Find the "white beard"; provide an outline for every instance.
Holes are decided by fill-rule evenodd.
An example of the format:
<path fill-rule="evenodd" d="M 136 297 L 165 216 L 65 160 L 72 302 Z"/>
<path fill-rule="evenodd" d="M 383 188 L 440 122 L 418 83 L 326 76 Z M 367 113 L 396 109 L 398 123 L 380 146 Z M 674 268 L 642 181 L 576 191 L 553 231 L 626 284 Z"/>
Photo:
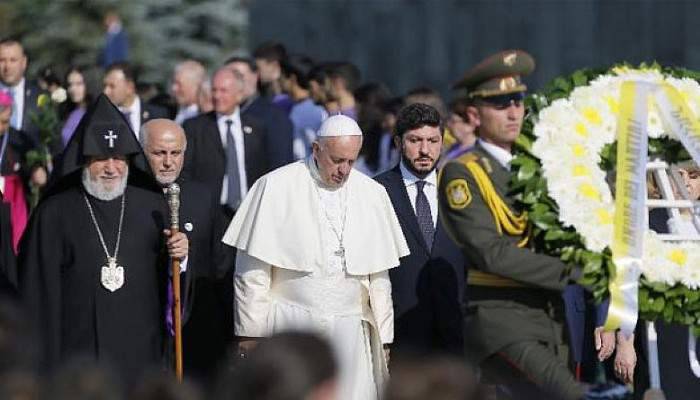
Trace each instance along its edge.
<path fill-rule="evenodd" d="M 128 178 L 129 170 L 127 165 L 124 175 L 118 184 L 113 188 L 111 190 L 106 188 L 105 185 L 98 180 L 93 180 L 90 176 L 89 172 L 87 168 L 83 168 L 82 179 L 82 183 L 86 191 L 92 196 L 100 200 L 106 201 L 110 201 L 122 195 L 125 190 Z"/>

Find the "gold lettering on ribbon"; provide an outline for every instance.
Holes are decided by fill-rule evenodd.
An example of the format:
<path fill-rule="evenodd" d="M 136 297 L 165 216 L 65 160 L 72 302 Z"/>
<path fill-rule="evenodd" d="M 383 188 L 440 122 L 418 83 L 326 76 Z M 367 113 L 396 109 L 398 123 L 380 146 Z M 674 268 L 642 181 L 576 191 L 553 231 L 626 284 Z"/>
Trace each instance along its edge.
<path fill-rule="evenodd" d="M 648 145 L 647 126 L 649 84 L 629 81 L 621 84 L 620 111 L 617 130 L 617 163 L 615 199 L 614 234 L 612 248 L 615 271 L 609 284 L 610 296 L 610 304 L 605 325 L 605 330 L 615 330 L 619 328 L 627 335 L 632 333 L 637 322 L 638 304 L 637 300 L 638 282 L 643 251 L 643 236 L 646 229 L 645 207 L 646 193 L 646 169 Z"/>
<path fill-rule="evenodd" d="M 655 89 L 655 99 L 663 122 L 665 127 L 676 134 L 683 145 L 696 163 L 700 165 L 700 123 L 694 115 L 682 97 L 678 90 L 666 83 Z"/>

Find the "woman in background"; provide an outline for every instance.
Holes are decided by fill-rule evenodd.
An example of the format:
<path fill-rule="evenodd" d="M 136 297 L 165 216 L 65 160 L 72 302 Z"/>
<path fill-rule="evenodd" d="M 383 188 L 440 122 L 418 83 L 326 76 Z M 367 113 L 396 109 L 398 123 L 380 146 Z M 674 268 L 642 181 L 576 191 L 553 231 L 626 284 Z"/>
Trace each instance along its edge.
<path fill-rule="evenodd" d="M 459 98 L 452 101 L 449 105 L 449 116 L 446 122 L 447 127 L 452 135 L 456 140 L 456 142 L 444 150 L 442 164 L 450 160 L 454 159 L 471 150 L 477 139 L 475 131 L 476 127 L 475 122 L 468 116 L 467 109 L 471 104 L 470 98 Z"/>
<path fill-rule="evenodd" d="M 64 113 L 65 121 L 61 134 L 62 142 L 64 148 L 72 136 L 77 126 L 85 113 L 87 106 L 91 101 L 87 88 L 84 70 L 82 68 L 74 66 L 69 69 L 66 75 L 65 79 L 69 100 L 67 108 Z"/>

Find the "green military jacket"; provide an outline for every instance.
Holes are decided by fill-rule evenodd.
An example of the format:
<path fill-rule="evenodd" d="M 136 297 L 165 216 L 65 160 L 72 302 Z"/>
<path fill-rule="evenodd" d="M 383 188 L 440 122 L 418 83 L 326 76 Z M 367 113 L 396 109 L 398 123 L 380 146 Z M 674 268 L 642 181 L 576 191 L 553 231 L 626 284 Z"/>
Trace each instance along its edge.
<path fill-rule="evenodd" d="M 518 247 L 523 235 L 515 236 L 499 232 L 493 213 L 487 204 L 474 176 L 464 164 L 469 161 L 477 162 L 490 179 L 497 194 L 514 213 L 518 213 L 514 206 L 514 199 L 508 195 L 508 185 L 511 173 L 477 143 L 473 151 L 447 163 L 441 172 L 438 193 L 440 213 L 443 223 L 451 237 L 461 248 L 471 268 L 513 282 L 518 289 L 528 288 L 536 294 L 541 290 L 543 297 L 550 296 L 557 297 L 569 281 L 565 264 L 556 258 L 536 253 L 530 249 Z M 516 302 L 501 299 L 494 300 L 482 299 L 470 301 L 465 318 L 465 344 L 470 355 L 477 363 L 507 345 L 522 341 L 533 341 L 544 342 L 557 346 L 563 344 L 561 319 L 549 310 L 539 309 Z M 511 286 L 490 288 L 496 290 L 511 290 Z M 465 294 L 469 299 L 469 288 Z"/>

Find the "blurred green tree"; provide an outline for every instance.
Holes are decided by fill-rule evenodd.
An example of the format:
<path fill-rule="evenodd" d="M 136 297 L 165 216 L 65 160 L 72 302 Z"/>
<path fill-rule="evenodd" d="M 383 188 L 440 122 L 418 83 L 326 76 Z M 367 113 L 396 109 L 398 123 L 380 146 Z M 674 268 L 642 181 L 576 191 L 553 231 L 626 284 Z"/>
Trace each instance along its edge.
<path fill-rule="evenodd" d="M 129 61 L 141 68 L 142 81 L 164 84 L 169 79 L 174 65 L 184 58 L 197 59 L 209 67 L 214 67 L 232 53 L 245 48 L 248 16 L 246 0 L 1 0 L 0 5 L 0 37 L 12 36 L 20 39 L 30 58 L 30 77 L 40 68 L 50 65 L 62 73 L 71 64 L 93 66 L 97 64 L 98 55 L 104 42 L 103 14 L 112 9 L 120 15 L 129 40 Z"/>

